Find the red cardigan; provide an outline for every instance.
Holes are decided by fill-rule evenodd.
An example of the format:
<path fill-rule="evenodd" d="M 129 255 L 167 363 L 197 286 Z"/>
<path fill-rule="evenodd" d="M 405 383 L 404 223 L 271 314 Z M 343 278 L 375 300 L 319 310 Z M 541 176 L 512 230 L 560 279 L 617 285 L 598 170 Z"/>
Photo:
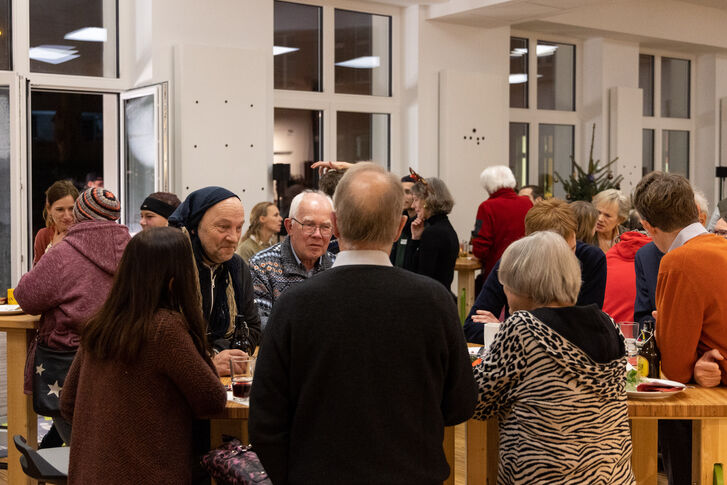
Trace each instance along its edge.
<path fill-rule="evenodd" d="M 652 241 L 647 235 L 634 231 L 624 232 L 620 237 L 620 242 L 615 245 L 606 253 L 607 267 L 607 278 L 604 298 L 603 311 L 613 318 L 614 322 L 634 322 L 634 308 L 636 296 L 635 267 L 635 260 L 636 252 L 643 246 Z"/>
<path fill-rule="evenodd" d="M 525 216 L 533 204 L 527 196 L 519 196 L 512 188 L 501 188 L 495 192 L 479 206 L 476 217 L 475 228 L 472 234 L 473 253 L 483 264 L 482 274 L 486 277 L 507 247 L 514 241 L 523 237 L 525 232 L 524 225 Z"/>

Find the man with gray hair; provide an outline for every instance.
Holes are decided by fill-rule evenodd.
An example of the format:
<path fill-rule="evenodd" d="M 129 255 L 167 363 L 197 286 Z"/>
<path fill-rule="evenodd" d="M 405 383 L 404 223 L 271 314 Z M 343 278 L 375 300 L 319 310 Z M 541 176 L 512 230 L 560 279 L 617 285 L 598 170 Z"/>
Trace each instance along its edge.
<path fill-rule="evenodd" d="M 502 165 L 485 168 L 481 174 L 480 179 L 483 187 L 490 197 L 479 205 L 475 225 L 472 235 L 473 254 L 482 262 L 482 277 L 486 278 L 509 244 L 524 236 L 524 220 L 526 214 L 533 204 L 528 196 L 520 196 L 515 192 L 516 180 L 509 167 Z"/>
<path fill-rule="evenodd" d="M 333 209 L 330 197 L 319 191 L 306 190 L 292 199 L 289 216 L 283 221 L 288 234 L 281 242 L 254 255 L 250 260 L 250 269 L 253 281 L 255 300 L 259 313 L 263 331 L 275 301 L 287 288 L 330 268 L 335 257 L 327 251 L 332 233 L 331 213 Z"/>
<path fill-rule="evenodd" d="M 273 483 L 396 483 L 441 484 L 450 473 L 442 448 L 444 428 L 466 421 L 472 414 L 476 397 L 476 387 L 455 305 L 446 288 L 436 281 L 392 266 L 387 254 L 407 219 L 401 214 L 404 193 L 397 178 L 377 165 L 361 162 L 347 171 L 336 189 L 333 225 L 341 250 L 332 269 L 284 293 L 271 313 L 258 359 L 251 397 L 249 425 L 250 439 Z"/>

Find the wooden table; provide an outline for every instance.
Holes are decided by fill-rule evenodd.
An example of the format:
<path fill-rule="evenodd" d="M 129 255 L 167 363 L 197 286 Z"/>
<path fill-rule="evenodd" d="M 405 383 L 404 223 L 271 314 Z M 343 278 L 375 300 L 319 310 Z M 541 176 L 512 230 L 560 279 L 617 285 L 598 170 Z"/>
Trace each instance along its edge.
<path fill-rule="evenodd" d="M 632 438 L 633 452 L 632 463 L 635 476 L 639 484 L 655 485 L 657 481 L 657 439 L 658 429 L 657 424 L 659 419 L 687 419 L 693 422 L 692 481 L 701 484 L 712 484 L 713 468 L 715 463 L 727 464 L 727 388 L 723 387 L 712 388 L 690 387 L 680 394 L 661 400 L 649 400 L 629 399 L 628 404 L 632 427 Z"/>
<path fill-rule="evenodd" d="M 30 484 L 36 482 L 23 473 L 19 462 L 20 454 L 13 444 L 13 437 L 17 434 L 23 435 L 32 447 L 37 447 L 37 416 L 33 409 L 31 396 L 24 394 L 24 369 L 29 345 L 36 332 L 39 316 L 21 314 L 19 315 L 0 316 L 0 332 L 7 332 L 7 372 L 8 420 L 7 438 L 8 444 L 8 484 Z"/>
<path fill-rule="evenodd" d="M 632 460 L 633 471 L 638 484 L 657 485 L 657 424 L 659 419 L 687 419 L 693 421 L 693 449 L 692 456 L 693 482 L 701 484 L 711 484 L 714 464 L 720 462 L 727 466 L 727 387 L 712 388 L 692 387 L 675 396 L 658 400 L 628 399 L 628 409 L 631 422 L 633 455 Z M 467 484 L 478 484 L 495 483 L 497 474 L 498 452 L 498 426 L 496 418 L 485 422 L 472 419 L 466 423 L 466 468 Z"/>
<path fill-rule="evenodd" d="M 481 268 L 481 263 L 471 255 L 467 257 L 458 257 L 455 263 L 455 269 L 458 273 L 457 295 L 460 320 L 464 321 L 475 301 L 475 272 Z"/>
<path fill-rule="evenodd" d="M 236 437 L 244 444 L 249 444 L 248 431 L 248 423 L 249 407 L 245 405 L 232 401 L 228 400 L 225 410 L 218 415 L 210 418 L 210 443 L 212 448 L 216 448 L 222 444 L 222 435 L 227 435 Z M 221 380 L 224 385 L 229 385 L 231 381 L 230 377 L 222 377 Z"/>

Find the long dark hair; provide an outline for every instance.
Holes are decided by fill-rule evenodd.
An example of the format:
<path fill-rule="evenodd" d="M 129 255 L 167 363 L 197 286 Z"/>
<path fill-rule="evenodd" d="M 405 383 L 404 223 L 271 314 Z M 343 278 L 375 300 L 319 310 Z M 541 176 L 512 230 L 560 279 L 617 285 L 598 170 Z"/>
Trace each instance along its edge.
<path fill-rule="evenodd" d="M 195 346 L 202 356 L 211 364 L 205 332 L 206 325 L 202 313 L 200 300 L 196 285 L 196 277 L 191 246 L 188 238 L 178 228 L 160 227 L 140 232 L 131 239 L 123 254 L 108 298 L 97 314 L 88 321 L 82 333 L 82 344 L 86 352 L 99 360 L 119 360 L 128 364 L 134 363 L 147 343 L 153 336 L 157 327 L 154 315 L 160 308 L 180 312 L 184 318 Z"/>

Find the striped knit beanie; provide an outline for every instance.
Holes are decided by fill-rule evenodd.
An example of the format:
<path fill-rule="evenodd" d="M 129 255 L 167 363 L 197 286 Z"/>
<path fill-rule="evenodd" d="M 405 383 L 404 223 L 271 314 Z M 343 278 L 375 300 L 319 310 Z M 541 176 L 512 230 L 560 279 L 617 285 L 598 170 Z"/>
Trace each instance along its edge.
<path fill-rule="evenodd" d="M 120 204 L 118 200 L 111 191 L 101 188 L 89 188 L 83 192 L 76 200 L 74 207 L 74 215 L 77 222 L 88 220 L 104 220 L 115 221 L 119 219 L 120 215 Z"/>

